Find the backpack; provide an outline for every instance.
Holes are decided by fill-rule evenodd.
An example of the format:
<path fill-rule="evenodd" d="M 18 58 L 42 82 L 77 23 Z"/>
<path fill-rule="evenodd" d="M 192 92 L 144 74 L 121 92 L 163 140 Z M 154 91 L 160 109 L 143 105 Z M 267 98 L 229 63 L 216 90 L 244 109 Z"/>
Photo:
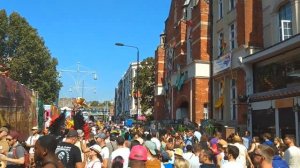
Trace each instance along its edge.
<path fill-rule="evenodd" d="M 198 143 L 198 139 L 194 136 L 192 136 L 191 140 L 190 138 L 186 138 L 184 141 L 185 144 L 187 144 L 187 142 L 191 142 L 192 144 L 193 145 Z"/>
<path fill-rule="evenodd" d="M 30 156 L 28 152 L 24 148 L 22 145 L 18 145 L 12 149 L 13 151 L 12 150 L 14 158 L 18 159 L 17 158 L 16 151 L 18 146 L 19 148 L 19 146 L 23 148 L 24 150 L 24 163 L 22 167 L 25 168 L 29 168 L 30 166 Z"/>

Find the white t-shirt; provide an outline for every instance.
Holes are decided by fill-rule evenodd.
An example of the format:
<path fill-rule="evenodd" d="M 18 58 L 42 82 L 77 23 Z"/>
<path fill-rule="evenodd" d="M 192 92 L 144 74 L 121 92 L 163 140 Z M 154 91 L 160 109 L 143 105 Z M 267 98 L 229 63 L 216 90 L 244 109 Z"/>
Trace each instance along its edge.
<path fill-rule="evenodd" d="M 200 166 L 199 157 L 195 155 L 195 154 L 191 152 L 186 152 L 188 153 L 183 153 L 183 158 L 187 160 L 189 162 L 190 166 L 190 168 L 199 168 Z"/>
<path fill-rule="evenodd" d="M 237 158 L 236 157 L 236 162 L 240 163 L 242 166 L 242 167 L 247 168 L 246 163 L 247 149 L 243 144 L 237 143 L 232 144 L 237 147 L 239 150 L 239 154 Z"/>
<path fill-rule="evenodd" d="M 198 143 L 200 140 L 202 135 L 201 134 L 199 131 L 195 131 L 194 134 L 194 136 L 198 139 Z"/>
<path fill-rule="evenodd" d="M 217 156 L 218 157 L 220 155 L 222 159 L 221 158 L 220 165 L 222 168 L 222 164 L 223 165 L 229 161 L 224 159 L 225 155 L 225 153 L 224 152 L 220 152 Z"/>
<path fill-rule="evenodd" d="M 102 148 L 100 153 L 103 159 L 109 159 L 110 155 L 109 154 L 109 150 L 107 146 L 106 146 Z"/>
<path fill-rule="evenodd" d="M 102 165 L 99 159 L 97 159 L 94 161 L 88 162 L 85 168 L 101 168 Z"/>
<path fill-rule="evenodd" d="M 240 168 L 244 166 L 242 165 L 240 165 L 242 164 L 236 161 L 230 161 L 225 163 L 220 167 L 223 168 Z"/>
<path fill-rule="evenodd" d="M 290 168 L 300 168 L 300 150 L 299 148 L 295 146 L 292 146 L 288 148 L 285 152 L 283 158 L 288 164 Z"/>
<path fill-rule="evenodd" d="M 123 168 L 127 168 L 128 166 L 129 161 L 130 149 L 126 147 L 121 147 L 123 148 L 119 148 L 112 152 L 111 157 L 111 163 L 112 163 L 115 157 L 120 156 L 124 159 L 124 161 Z"/>
<path fill-rule="evenodd" d="M 26 144 L 31 145 L 35 145 L 35 143 L 38 139 L 40 136 L 41 135 L 37 134 L 35 135 L 29 136 L 26 142 Z M 34 147 L 30 147 L 29 153 L 32 154 L 34 154 Z"/>

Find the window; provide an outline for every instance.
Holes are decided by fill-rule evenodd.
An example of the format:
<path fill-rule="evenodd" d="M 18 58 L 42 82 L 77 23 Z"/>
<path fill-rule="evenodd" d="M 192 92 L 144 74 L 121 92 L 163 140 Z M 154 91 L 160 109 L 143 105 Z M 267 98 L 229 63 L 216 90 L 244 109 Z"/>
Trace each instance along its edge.
<path fill-rule="evenodd" d="M 232 120 L 236 120 L 236 96 L 237 98 L 236 93 L 236 81 L 237 80 L 233 79 L 231 81 L 231 88 L 230 97 L 232 101 L 230 102 L 232 102 L 231 105 L 231 118 Z"/>
<path fill-rule="evenodd" d="M 229 26 L 230 28 L 229 36 L 230 46 L 230 50 L 234 49 L 236 47 L 235 43 L 236 44 L 235 40 L 236 42 L 236 36 L 235 38 L 236 34 L 235 25 L 234 23 Z"/>
<path fill-rule="evenodd" d="M 219 57 L 223 55 L 224 53 L 224 48 L 225 50 L 224 46 L 225 42 L 224 44 L 224 36 L 223 32 L 221 32 L 219 33 L 218 46 L 218 55 Z"/>
<path fill-rule="evenodd" d="M 229 0 L 229 11 L 233 10 L 234 9 L 236 4 L 236 0 Z"/>
<path fill-rule="evenodd" d="M 284 5 L 279 9 L 279 20 L 280 36 L 280 40 L 282 41 L 287 39 L 291 37 L 292 35 L 292 14 L 291 5 L 292 4 L 288 3 Z"/>
<path fill-rule="evenodd" d="M 218 3 L 218 9 L 219 15 L 219 19 L 222 19 L 223 17 L 223 0 L 219 0 Z"/>
<path fill-rule="evenodd" d="M 287 88 L 292 88 L 300 85 L 300 57 L 297 56 L 299 55 L 284 56 L 284 58 L 281 54 L 281 56 L 274 58 L 271 60 L 266 60 L 259 63 L 256 63 L 253 67 L 254 81 L 253 86 L 254 84 L 254 93 L 256 93 L 270 91 Z"/>

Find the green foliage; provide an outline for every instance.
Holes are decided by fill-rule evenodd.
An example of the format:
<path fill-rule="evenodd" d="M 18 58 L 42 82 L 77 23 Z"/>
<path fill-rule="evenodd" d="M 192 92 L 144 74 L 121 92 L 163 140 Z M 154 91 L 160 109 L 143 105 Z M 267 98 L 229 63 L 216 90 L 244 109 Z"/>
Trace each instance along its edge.
<path fill-rule="evenodd" d="M 38 113 L 38 118 L 37 116 L 38 120 L 38 126 L 39 128 L 43 128 L 43 125 L 45 121 L 44 120 L 44 113 L 45 109 L 44 108 L 44 104 L 42 100 L 38 100 L 38 110 L 39 108 Z"/>
<path fill-rule="evenodd" d="M 153 57 L 149 57 L 145 59 L 140 63 L 140 65 L 138 79 L 138 81 L 135 86 L 136 89 L 137 85 L 138 85 L 141 95 L 142 95 L 141 98 L 140 104 L 141 103 L 142 112 L 144 112 L 150 109 L 153 111 L 154 101 L 155 81 L 155 61 Z M 136 78 L 133 80 L 136 81 Z"/>
<path fill-rule="evenodd" d="M 7 33 L 8 23 L 8 19 L 5 11 L 4 10 L 0 10 L 0 64 L 5 64 L 7 61 L 7 54 L 9 54 L 5 51 L 7 51 Z"/>
<path fill-rule="evenodd" d="M 95 107 L 99 106 L 99 102 L 97 101 L 92 101 L 90 104 L 91 107 Z"/>
<path fill-rule="evenodd" d="M 9 16 L 7 16 L 5 11 L 1 9 L 0 14 L 0 41 L 1 45 L 0 50 L 0 62 L 4 63 L 8 65 L 10 69 L 10 77 L 15 80 L 25 85 L 29 88 L 38 91 L 41 99 L 47 104 L 51 104 L 57 100 L 58 93 L 62 85 L 58 78 L 58 73 L 56 67 L 58 63 L 57 59 L 52 57 L 43 40 L 38 34 L 36 30 L 29 25 L 25 18 L 21 17 L 18 13 L 13 13 Z"/>
<path fill-rule="evenodd" d="M 185 125 L 184 127 L 181 123 L 178 127 L 177 131 L 182 133 L 183 132 L 184 132 L 186 128 L 185 129 Z"/>
<path fill-rule="evenodd" d="M 213 125 L 215 125 L 215 121 L 211 119 L 207 119 L 203 121 L 202 124 L 202 128 L 204 129 L 205 133 L 206 133 L 211 136 L 212 136 L 215 130 L 215 126 Z"/>

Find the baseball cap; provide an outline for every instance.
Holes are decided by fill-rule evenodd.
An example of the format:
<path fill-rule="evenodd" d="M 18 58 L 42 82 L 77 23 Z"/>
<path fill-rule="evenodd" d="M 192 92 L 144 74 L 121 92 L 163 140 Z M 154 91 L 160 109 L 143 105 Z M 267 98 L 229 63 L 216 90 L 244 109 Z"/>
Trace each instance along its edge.
<path fill-rule="evenodd" d="M 146 147 L 145 147 L 141 145 L 136 145 L 132 147 L 129 157 L 129 159 L 134 160 L 146 161 L 147 159 L 147 151 Z"/>
<path fill-rule="evenodd" d="M 75 130 L 69 130 L 68 134 L 67 132 L 67 137 L 78 137 L 78 132 Z"/>
<path fill-rule="evenodd" d="M 154 142 L 150 141 L 146 141 L 144 142 L 145 148 L 146 146 L 148 150 L 149 150 L 152 155 L 156 155 L 157 154 L 155 150 L 156 148 L 156 144 Z"/>
<path fill-rule="evenodd" d="M 84 134 L 83 130 L 79 129 L 77 131 L 79 137 L 83 137 L 84 135 Z"/>
<path fill-rule="evenodd" d="M 101 133 L 100 134 L 99 133 L 97 137 L 102 139 L 106 139 L 107 136 L 105 135 L 107 134 Z"/>
<path fill-rule="evenodd" d="M 32 130 L 38 130 L 38 128 L 39 127 L 36 126 L 32 127 Z"/>
<path fill-rule="evenodd" d="M 95 151 L 99 154 L 101 153 L 101 147 L 99 145 L 95 144 L 93 145 L 89 148 Z"/>
<path fill-rule="evenodd" d="M 169 155 L 166 151 L 162 151 L 161 154 L 163 160 L 167 160 L 167 161 L 171 160 L 170 156 Z"/>

